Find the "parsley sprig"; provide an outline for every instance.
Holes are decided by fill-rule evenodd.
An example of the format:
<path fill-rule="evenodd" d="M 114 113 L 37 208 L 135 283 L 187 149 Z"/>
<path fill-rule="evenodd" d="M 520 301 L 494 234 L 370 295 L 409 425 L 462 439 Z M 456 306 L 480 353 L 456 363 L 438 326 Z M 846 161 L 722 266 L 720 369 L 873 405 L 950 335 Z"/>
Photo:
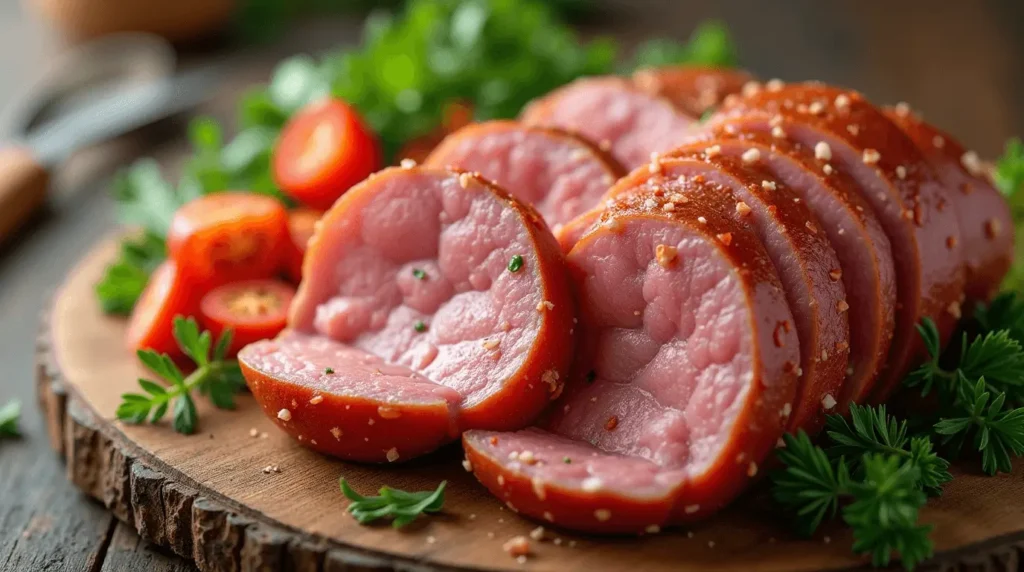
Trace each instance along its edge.
<path fill-rule="evenodd" d="M 16 400 L 12 400 L 0 407 L 0 437 L 5 436 L 9 436 L 16 437 L 20 435 L 19 425 L 21 408 L 20 407 L 20 402 Z"/>
<path fill-rule="evenodd" d="M 988 331 L 969 340 L 968 334 L 964 332 L 955 368 L 943 368 L 937 327 L 927 318 L 918 328 L 931 358 L 912 373 L 905 382 L 907 386 L 919 389 L 923 397 L 935 391 L 938 397 L 939 409 L 931 430 L 937 435 L 949 458 L 959 458 L 967 443 L 971 443 L 973 451 L 981 454 L 983 471 L 989 474 L 1011 471 L 1012 458 L 1024 454 L 1024 351 L 1019 341 L 1011 336 L 1011 330 Z M 982 309 L 982 320 L 991 323 L 995 318 L 990 309 Z M 1018 304 L 1014 299 L 1002 298 L 999 304 L 1011 306 Z"/>
<path fill-rule="evenodd" d="M 905 379 L 905 386 L 924 395 L 934 395 L 936 405 L 908 420 L 899 420 L 882 405 L 872 407 L 852 405 L 848 420 L 838 415 L 828 415 L 822 445 L 817 445 L 803 432 L 784 436 L 785 447 L 776 451 L 782 467 L 772 475 L 773 497 L 792 519 L 798 531 L 811 534 L 826 520 L 839 516 L 853 531 L 855 553 L 870 554 L 875 566 L 886 566 L 895 553 L 909 571 L 933 552 L 929 526 L 918 524 L 919 512 L 929 496 L 941 495 L 943 485 L 952 479 L 948 462 L 964 453 L 980 454 L 982 470 L 988 474 L 1011 471 L 1013 458 L 1024 455 L 1024 349 L 1021 344 L 1024 301 L 1009 293 L 976 310 L 975 321 L 980 331 L 962 334 L 959 344 L 943 355 L 936 324 L 926 319 L 917 328 L 931 357 Z M 940 457 L 933 443 L 944 453 Z"/>
<path fill-rule="evenodd" d="M 237 361 L 226 359 L 226 354 L 232 338 L 231 330 L 225 330 L 212 349 L 213 341 L 209 331 L 200 331 L 195 319 L 178 316 L 174 319 L 173 334 L 180 348 L 198 367 L 186 377 L 169 355 L 149 350 L 141 350 L 137 352 L 140 361 L 158 376 L 171 384 L 167 386 L 142 378 L 137 381 L 144 393 L 127 393 L 122 395 L 122 401 L 116 411 L 116 417 L 129 423 L 159 422 L 173 405 L 173 427 L 178 433 L 191 434 L 196 430 L 198 416 L 192 392 L 196 390 L 207 396 L 216 407 L 222 409 L 231 409 L 235 407 L 234 395 L 244 383 Z"/>
<path fill-rule="evenodd" d="M 1007 199 L 1010 206 L 1015 228 L 1021 228 L 1024 223 L 1024 141 L 1016 137 L 1007 141 L 1003 154 L 996 162 L 993 177 L 995 184 Z M 1008 291 L 1019 292 L 1024 291 L 1024 233 L 1017 232 L 1015 238 L 1015 259 L 1003 284 L 1003 288 Z"/>
<path fill-rule="evenodd" d="M 773 495 L 777 502 L 792 515 L 797 530 L 808 535 L 814 532 L 824 520 L 834 518 L 841 510 L 842 518 L 852 530 L 855 540 L 853 548 L 855 553 L 870 554 L 876 566 L 887 566 L 894 552 L 899 553 L 904 566 L 911 569 L 932 553 L 933 545 L 928 536 L 931 527 L 918 525 L 918 513 L 930 494 L 940 494 L 942 484 L 950 480 L 947 463 L 933 452 L 927 438 L 908 438 L 906 426 L 887 414 L 884 407 L 873 408 L 853 406 L 850 424 L 839 415 L 828 416 L 828 435 L 834 445 L 827 450 L 815 445 L 802 430 L 795 435 L 784 435 L 785 447 L 778 450 L 777 454 L 784 467 L 772 475 Z"/>
<path fill-rule="evenodd" d="M 367 524 L 383 518 L 392 518 L 392 526 L 397 529 L 414 521 L 420 514 L 439 512 L 443 507 L 446 481 L 442 481 L 434 491 L 408 492 L 384 486 L 379 491 L 379 496 L 365 497 L 353 490 L 343 477 L 340 481 L 340 487 L 344 495 L 352 501 L 347 509 L 360 524 Z"/>

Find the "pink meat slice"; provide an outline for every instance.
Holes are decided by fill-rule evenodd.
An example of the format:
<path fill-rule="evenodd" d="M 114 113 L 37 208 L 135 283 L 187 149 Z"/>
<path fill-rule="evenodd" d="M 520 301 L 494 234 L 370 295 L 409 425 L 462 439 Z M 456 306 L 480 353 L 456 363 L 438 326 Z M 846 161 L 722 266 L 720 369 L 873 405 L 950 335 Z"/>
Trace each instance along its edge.
<path fill-rule="evenodd" d="M 840 281 L 831 279 L 830 273 L 840 269 L 838 259 L 819 222 L 796 192 L 779 182 L 762 166 L 760 156 L 722 154 L 720 145 L 699 143 L 683 146 L 668 153 L 669 158 L 655 167 L 675 171 L 700 166 L 708 170 L 701 175 L 728 196 L 733 204 L 733 216 L 742 224 L 749 224 L 764 245 L 777 270 L 795 320 L 792 324 L 800 344 L 800 386 L 790 422 L 791 430 L 802 429 L 813 435 L 823 426 L 826 414 L 835 413 L 848 363 L 849 347 L 848 306 L 845 289 Z"/>
<path fill-rule="evenodd" d="M 870 206 L 860 195 L 852 179 L 828 165 L 827 161 L 815 158 L 812 150 L 771 134 L 774 128 L 768 120 L 753 116 L 735 118 L 723 123 L 709 125 L 695 140 L 717 145 L 723 155 L 740 158 L 751 149 L 757 149 L 758 162 L 771 176 L 798 196 L 814 214 L 835 251 L 841 268 L 829 273 L 829 280 L 843 282 L 849 306 L 857 310 L 849 313 L 850 346 L 849 363 L 841 395 L 837 395 L 837 411 L 845 412 L 850 402 L 861 402 L 867 398 L 888 353 L 893 333 L 896 280 L 889 240 Z"/>
<path fill-rule="evenodd" d="M 515 432 L 469 431 L 462 437 L 471 470 L 489 490 L 520 513 L 570 528 L 598 532 L 637 532 L 707 516 L 721 508 L 749 483 L 784 431 L 796 390 L 799 349 L 795 332 L 778 330 L 778 325 L 793 320 L 776 270 L 756 234 L 733 218 L 734 202 L 700 177 L 635 172 L 619 183 L 636 189 L 618 195 L 568 256 L 580 297 L 583 341 L 571 379 L 544 427 Z M 681 194 L 690 198 L 666 210 L 665 205 Z"/>
<path fill-rule="evenodd" d="M 552 92 L 528 105 L 521 115 L 521 120 L 528 124 L 559 127 L 579 134 L 606 149 L 628 170 L 649 162 L 652 153 L 666 151 L 680 144 L 696 120 L 675 108 L 670 101 L 638 89 L 627 80 L 616 77 L 592 77 L 577 80 Z"/>
<path fill-rule="evenodd" d="M 424 164 L 435 167 L 449 166 L 478 173 L 507 189 L 522 201 L 534 205 L 551 227 L 555 229 L 595 204 L 613 183 L 626 172 L 612 157 L 581 138 L 558 129 L 524 125 L 508 121 L 494 121 L 468 126 L 450 135 L 433 151 Z"/>
<path fill-rule="evenodd" d="M 778 126 L 783 137 L 811 149 L 830 162 L 832 168 L 849 175 L 885 230 L 892 246 L 897 288 L 894 334 L 888 358 L 876 382 L 870 399 L 881 402 L 896 389 L 916 360 L 927 354 L 915 326 L 927 317 L 938 325 L 942 345 L 948 340 L 960 317 L 964 291 L 964 275 L 961 234 L 956 216 L 947 206 L 946 191 L 919 148 L 890 120 L 859 93 L 816 83 L 779 85 L 735 97 L 726 98 L 721 114 L 711 122 L 727 117 L 760 115 Z"/>
<path fill-rule="evenodd" d="M 423 391 L 448 403 L 444 416 L 452 418 L 450 439 L 466 428 L 518 429 L 532 422 L 546 404 L 560 393 L 573 347 L 572 323 L 575 313 L 564 260 L 551 233 L 536 212 L 486 180 L 468 173 L 416 167 L 384 170 L 349 191 L 322 219 L 305 257 L 304 280 L 292 304 L 289 325 L 297 333 L 322 337 L 321 342 L 282 340 L 262 342 L 246 348 L 239 358 L 260 382 L 253 390 L 269 414 L 286 407 L 329 380 L 332 388 L 322 393 L 341 400 L 387 401 L 400 409 L 409 391 Z M 317 440 L 313 447 L 342 457 L 369 460 L 358 445 L 359 455 L 352 454 L 345 442 Z M 277 423 L 296 436 L 313 431 L 313 423 L 294 413 Z M 408 376 L 405 384 L 379 378 Z M 377 456 L 390 448 L 375 442 Z M 382 434 L 381 441 L 394 438 L 395 432 Z"/>

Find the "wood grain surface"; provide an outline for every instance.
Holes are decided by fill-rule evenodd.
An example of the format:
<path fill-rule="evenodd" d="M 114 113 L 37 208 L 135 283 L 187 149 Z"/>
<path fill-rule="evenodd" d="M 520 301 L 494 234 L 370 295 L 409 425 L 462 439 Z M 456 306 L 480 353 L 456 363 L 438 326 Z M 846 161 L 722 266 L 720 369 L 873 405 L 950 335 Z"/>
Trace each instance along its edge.
<path fill-rule="evenodd" d="M 932 120 L 987 157 L 999 152 L 1006 137 L 1024 132 L 1024 4 L 1018 0 L 980 0 L 969 2 L 936 2 L 932 0 L 789 0 L 780 3 L 757 0 L 604 0 L 598 13 L 580 26 L 588 34 L 611 34 L 629 45 L 652 35 L 684 38 L 698 21 L 712 16 L 724 20 L 737 38 L 742 63 L 760 76 L 794 80 L 814 78 L 856 87 L 880 102 L 908 101 Z M 0 402 L 17 397 L 24 403 L 23 439 L 0 441 L 0 571 L 135 569 L 191 570 L 193 565 L 143 543 L 131 544 L 132 530 L 119 525 L 103 507 L 82 495 L 67 481 L 60 458 L 50 453 L 44 417 L 33 405 L 34 333 L 39 313 L 70 266 L 113 227 L 114 209 L 105 192 L 113 169 L 141 155 L 155 155 L 173 171 L 185 151 L 183 122 L 172 121 L 81 153 L 56 174 L 50 211 L 19 237 L 18 243 L 0 251 L 0 372 Z M 41 63 L 61 45 L 51 34 L 22 15 L 17 2 L 0 2 L 0 119 L 0 138 L 8 133 L 12 98 L 24 89 Z M 219 97 L 199 111 L 231 120 L 235 96 L 248 85 L 264 80 L 275 61 L 293 52 L 319 50 L 356 40 L 357 21 L 333 17 L 302 22 L 276 45 L 254 51 L 251 65 L 239 68 Z M 977 568 L 1020 569 L 1015 553 L 1003 552 L 1001 557 L 984 557 Z M 218 57 L 219 53 L 189 55 L 194 59 Z"/>

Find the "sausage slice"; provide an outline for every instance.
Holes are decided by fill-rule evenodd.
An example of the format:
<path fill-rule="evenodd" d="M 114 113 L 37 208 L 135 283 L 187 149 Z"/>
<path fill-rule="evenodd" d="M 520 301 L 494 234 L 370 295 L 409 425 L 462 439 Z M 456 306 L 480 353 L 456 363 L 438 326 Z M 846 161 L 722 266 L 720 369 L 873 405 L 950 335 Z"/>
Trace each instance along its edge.
<path fill-rule="evenodd" d="M 834 249 L 840 266 L 828 272 L 829 281 L 842 281 L 849 306 L 850 353 L 845 380 L 836 409 L 843 413 L 851 402 L 860 402 L 867 398 L 888 353 L 893 333 L 893 315 L 896 298 L 896 283 L 890 243 L 879 221 L 847 175 L 832 168 L 824 160 L 815 158 L 812 150 L 771 134 L 780 134 L 769 122 L 762 119 L 741 117 L 709 127 L 699 138 L 707 145 L 717 145 L 722 155 L 741 158 L 756 149 L 757 163 L 782 185 L 795 193 L 816 217 Z"/>
<path fill-rule="evenodd" d="M 952 136 L 925 122 L 903 105 L 885 110 L 886 115 L 908 135 L 927 158 L 945 186 L 951 203 L 950 207 L 958 219 L 961 235 L 966 276 L 965 293 L 970 308 L 974 302 L 987 301 L 996 293 L 1013 260 L 1014 241 L 1012 216 L 1007 202 L 992 184 L 986 169 L 976 154 L 968 151 Z"/>
<path fill-rule="evenodd" d="M 648 163 L 652 152 L 666 151 L 678 145 L 696 119 L 680 111 L 667 99 L 644 92 L 625 79 L 607 76 L 578 79 L 530 103 L 521 113 L 521 120 L 528 124 L 559 127 L 577 133 L 594 142 L 602 149 L 608 150 L 627 170 Z"/>
<path fill-rule="evenodd" d="M 924 347 L 914 327 L 926 317 L 936 321 L 944 345 L 960 317 L 964 283 L 959 226 L 943 187 L 925 157 L 907 136 L 859 93 L 815 83 L 782 85 L 727 98 L 722 110 L 726 116 L 760 113 L 780 129 L 783 136 L 812 150 L 833 168 L 850 176 L 883 225 L 892 246 L 897 279 L 896 323 L 886 367 L 877 381 L 873 399 L 883 401 L 899 384 L 916 359 L 925 356 Z"/>
<path fill-rule="evenodd" d="M 493 121 L 464 127 L 446 138 L 427 158 L 425 165 L 436 167 L 450 166 L 478 173 L 507 189 L 521 200 L 534 206 L 554 229 L 593 206 L 625 171 L 612 157 L 581 138 L 559 129 L 525 125 L 508 121 Z"/>
<path fill-rule="evenodd" d="M 307 251 L 303 271 L 304 279 L 292 304 L 289 325 L 293 333 L 246 347 L 238 356 L 254 397 L 281 428 L 315 450 L 347 459 L 365 461 L 404 460 L 431 450 L 469 428 L 519 429 L 532 422 L 546 404 L 560 394 L 573 348 L 572 322 L 575 314 L 564 259 L 538 213 L 487 181 L 469 173 L 417 167 L 385 169 L 350 190 L 323 217 Z"/>
<path fill-rule="evenodd" d="M 680 110 L 692 117 L 699 118 L 707 112 L 719 106 L 726 96 L 740 92 L 742 88 L 754 79 L 748 72 L 741 70 L 700 66 L 682 65 L 640 69 L 632 74 L 632 82 L 639 88 L 648 93 L 666 98 Z"/>
<path fill-rule="evenodd" d="M 546 427 L 514 432 L 469 431 L 462 436 L 469 468 L 490 491 L 520 513 L 564 527 L 593 532 L 639 532 L 707 516 L 728 503 L 755 477 L 786 427 L 796 390 L 799 347 L 795 329 L 782 326 L 793 321 L 778 275 L 758 236 L 734 217 L 735 202 L 703 176 L 708 167 L 680 161 L 655 174 L 638 170 L 619 183 L 624 188 L 568 256 L 581 302 L 582 349 L 564 396 L 554 406 Z"/>
<path fill-rule="evenodd" d="M 790 429 L 802 428 L 813 435 L 823 426 L 826 414 L 834 412 L 839 401 L 848 361 L 849 349 L 848 303 L 843 282 L 831 279 L 830 274 L 841 267 L 821 225 L 796 193 L 776 179 L 763 167 L 759 151 L 752 146 L 738 154 L 722 154 L 722 145 L 712 142 L 684 146 L 670 152 L 668 158 L 700 162 L 711 167 L 705 175 L 708 182 L 727 194 L 733 203 L 733 215 L 740 223 L 749 225 L 762 242 L 780 277 L 795 321 L 791 326 L 795 329 L 800 345 L 800 386 L 790 422 Z M 665 167 L 652 164 L 651 170 Z"/>

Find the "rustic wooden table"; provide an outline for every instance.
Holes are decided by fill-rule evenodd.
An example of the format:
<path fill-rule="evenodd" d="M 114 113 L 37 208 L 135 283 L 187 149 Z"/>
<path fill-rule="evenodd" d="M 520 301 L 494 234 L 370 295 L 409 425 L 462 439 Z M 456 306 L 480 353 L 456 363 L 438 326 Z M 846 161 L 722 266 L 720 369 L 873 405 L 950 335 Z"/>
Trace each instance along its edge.
<path fill-rule="evenodd" d="M 1024 3 L 1019 0 L 976 0 L 961 2 L 926 0 L 763 1 L 607 0 L 593 20 L 582 25 L 587 32 L 610 33 L 629 44 L 653 35 L 685 38 L 695 23 L 710 16 L 724 20 L 736 36 L 744 65 L 760 76 L 795 80 L 813 78 L 857 87 L 879 102 L 906 101 L 987 157 L 1000 153 L 1004 139 L 1024 131 Z M 184 152 L 181 121 L 169 121 L 137 134 L 96 147 L 76 156 L 57 176 L 53 208 L 0 255 L 0 403 L 15 397 L 23 402 L 22 438 L 0 442 L 0 570 L 13 572 L 149 570 L 154 572 L 194 570 L 192 565 L 141 542 L 133 530 L 118 523 L 103 508 L 87 500 L 64 479 L 63 467 L 49 448 L 33 392 L 33 347 L 40 311 L 71 264 L 114 227 L 114 207 L 104 191 L 115 167 L 138 156 L 154 154 L 171 167 Z M 0 114 L 36 68 L 58 49 L 58 43 L 25 15 L 14 1 L 0 2 Z M 230 118 L 233 93 L 265 78 L 274 62 L 293 51 L 316 51 L 355 39 L 359 24 L 348 19 L 307 22 L 277 45 L 254 54 L 251 66 L 238 70 L 229 87 L 202 111 Z"/>

